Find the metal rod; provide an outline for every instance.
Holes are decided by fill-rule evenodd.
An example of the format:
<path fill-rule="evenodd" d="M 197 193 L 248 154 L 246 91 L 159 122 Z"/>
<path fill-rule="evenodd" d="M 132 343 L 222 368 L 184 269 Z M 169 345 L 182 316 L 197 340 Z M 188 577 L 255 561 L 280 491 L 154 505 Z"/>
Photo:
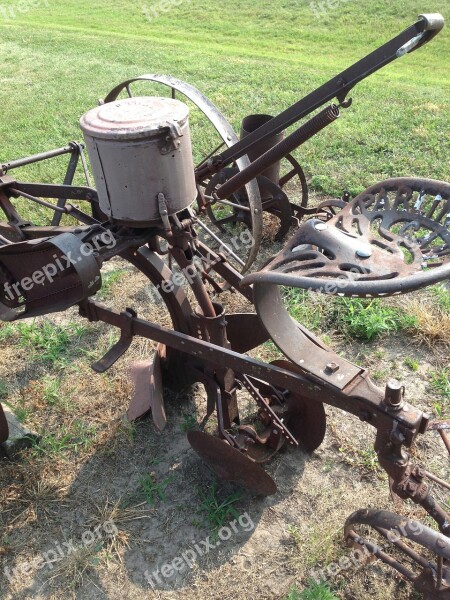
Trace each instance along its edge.
<path fill-rule="evenodd" d="M 213 156 L 225 145 L 225 142 L 222 142 L 211 152 L 205 157 L 202 160 L 196 167 L 196 169 L 197 169 L 210 159 Z"/>
<path fill-rule="evenodd" d="M 83 146 L 81 145 L 80 144 L 79 149 L 80 157 L 85 177 L 86 181 L 88 187 L 92 187 L 89 171 L 87 165 L 85 156 L 83 150 Z"/>
<path fill-rule="evenodd" d="M 438 556 L 437 569 L 437 573 L 436 580 L 437 578 L 436 585 L 436 591 L 440 591 L 442 587 L 443 573 L 443 558 L 442 556 Z"/>
<path fill-rule="evenodd" d="M 445 445 L 449 453 L 450 453 L 450 440 L 445 430 L 443 429 L 439 429 L 439 434 L 440 434 Z"/>
<path fill-rule="evenodd" d="M 195 223 L 199 225 L 205 231 L 216 241 L 220 244 L 220 246 L 226 250 L 241 266 L 244 266 L 244 262 L 240 258 L 217 236 L 199 219 L 195 219 Z"/>
<path fill-rule="evenodd" d="M 37 203 L 43 206 L 51 209 L 57 212 L 66 214 L 68 212 L 66 208 L 61 208 L 57 206 L 40 199 L 36 197 L 14 188 L 9 188 L 12 193 Z"/>
<path fill-rule="evenodd" d="M 357 535 L 355 532 L 351 531 L 348 536 L 350 538 L 358 545 L 363 545 L 375 556 L 381 560 L 386 564 L 390 566 L 396 570 L 406 578 L 411 581 L 415 580 L 415 576 L 413 572 L 406 568 L 400 563 L 389 555 L 384 552 L 375 545 Z"/>
<path fill-rule="evenodd" d="M 212 204 L 218 203 L 235 208 L 241 210 L 245 212 L 251 212 L 251 209 L 248 207 L 240 205 L 236 203 L 231 202 L 227 200 L 218 199 L 213 197 L 214 196 L 206 196 L 205 194 L 205 198 L 211 201 Z"/>
<path fill-rule="evenodd" d="M 41 161 L 58 156 L 74 152 L 75 148 L 70 145 L 65 147 L 29 156 L 24 158 L 11 161 L 0 165 L 0 169 L 5 173 L 10 170 L 26 165 Z"/>
<path fill-rule="evenodd" d="M 11 241 L 4 237 L 5 236 L 0 235 L 0 243 L 4 245 L 8 245 L 12 243 Z"/>
<path fill-rule="evenodd" d="M 399 540 L 389 540 L 389 535 L 390 531 L 383 528 L 374 526 L 374 529 L 411 558 L 421 566 L 425 568 L 429 568 L 429 561 L 406 544 Z"/>
<path fill-rule="evenodd" d="M 427 471 L 424 471 L 425 474 L 427 478 L 437 483 L 443 487 L 450 490 L 450 484 L 446 482 L 438 477 Z"/>

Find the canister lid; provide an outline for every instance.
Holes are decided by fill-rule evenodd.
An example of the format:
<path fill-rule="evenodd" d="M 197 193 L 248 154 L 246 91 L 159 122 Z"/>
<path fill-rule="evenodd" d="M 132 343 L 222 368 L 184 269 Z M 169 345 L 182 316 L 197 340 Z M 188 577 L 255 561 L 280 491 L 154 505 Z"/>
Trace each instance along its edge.
<path fill-rule="evenodd" d="M 160 135 L 163 130 L 174 124 L 184 125 L 189 115 L 189 109 L 187 105 L 178 100 L 165 97 L 133 97 L 115 101 L 93 108 L 82 116 L 80 120 L 80 126 L 83 132 L 95 138 L 110 139 L 138 139 Z"/>

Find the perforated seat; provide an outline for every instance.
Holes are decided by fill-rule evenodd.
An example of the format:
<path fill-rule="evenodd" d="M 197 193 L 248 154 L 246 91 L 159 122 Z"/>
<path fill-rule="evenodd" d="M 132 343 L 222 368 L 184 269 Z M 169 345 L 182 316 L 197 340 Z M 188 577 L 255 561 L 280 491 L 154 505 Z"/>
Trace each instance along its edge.
<path fill-rule="evenodd" d="M 241 284 L 269 284 L 302 288 L 335 295 L 369 297 L 399 294 L 425 287 L 450 278 L 450 183 L 425 179 L 396 178 L 387 180 L 368 188 L 328 221 L 313 218 L 302 225 L 281 252 L 260 271 L 246 276 Z"/>

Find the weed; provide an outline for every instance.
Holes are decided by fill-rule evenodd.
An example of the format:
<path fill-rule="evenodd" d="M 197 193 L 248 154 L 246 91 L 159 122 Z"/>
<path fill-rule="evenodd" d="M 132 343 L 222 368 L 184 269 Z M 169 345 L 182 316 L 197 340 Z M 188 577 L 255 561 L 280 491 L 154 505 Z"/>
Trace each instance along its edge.
<path fill-rule="evenodd" d="M 68 587 L 73 589 L 82 586 L 86 572 L 99 564 L 100 560 L 99 554 L 103 547 L 103 542 L 101 541 L 96 544 L 76 547 L 71 553 L 54 563 L 52 571 L 52 575 L 47 579 L 50 581 L 61 578 L 65 580 Z"/>
<path fill-rule="evenodd" d="M 186 432 L 193 429 L 197 426 L 197 421 L 195 415 L 194 415 L 190 413 L 183 413 L 182 415 L 183 421 L 180 427 L 183 432 Z"/>
<path fill-rule="evenodd" d="M 406 366 L 411 370 L 415 372 L 417 372 L 419 369 L 419 363 L 417 360 L 410 357 L 406 357 L 404 361 L 405 366 Z"/>
<path fill-rule="evenodd" d="M 331 591 L 327 584 L 321 583 L 317 583 L 311 580 L 306 588 L 301 592 L 299 591 L 297 587 L 292 588 L 288 595 L 284 600 L 339 600 Z"/>
<path fill-rule="evenodd" d="M 438 284 L 429 288 L 433 298 L 438 308 L 446 315 L 450 315 L 450 290 L 446 286 L 442 284 Z"/>
<path fill-rule="evenodd" d="M 141 478 L 140 481 L 141 489 L 144 495 L 147 502 L 150 506 L 154 505 L 157 499 L 164 501 L 166 500 L 165 492 L 167 488 L 173 480 L 175 476 L 170 476 L 166 478 L 162 481 L 158 483 L 154 474 L 151 473 Z"/>
<path fill-rule="evenodd" d="M 221 497 L 216 481 L 204 489 L 199 489 L 198 494 L 200 501 L 199 510 L 203 515 L 208 525 L 212 532 L 213 539 L 217 538 L 217 532 L 233 518 L 238 519 L 240 515 L 235 506 L 237 502 L 241 499 L 243 495 L 241 491 L 237 491 L 223 498 Z"/>
<path fill-rule="evenodd" d="M 61 386 L 62 382 L 60 377 L 52 377 L 47 375 L 42 378 L 42 397 L 45 402 L 50 406 L 54 406 L 58 404 L 63 405 L 67 405 L 67 397 L 63 394 L 61 390 Z"/>
<path fill-rule="evenodd" d="M 53 324 L 48 321 L 34 321 L 30 323 L 18 323 L 17 328 L 19 336 L 19 343 L 21 346 L 32 350 L 34 358 L 50 364 L 60 363 L 64 360 L 64 356 L 72 340 L 78 338 L 82 337 L 87 330 L 85 326 L 74 323 L 70 323 L 63 326 Z"/>
<path fill-rule="evenodd" d="M 294 319 L 309 329 L 315 330 L 319 330 L 322 324 L 325 319 L 325 315 L 327 303 L 323 301 L 326 298 L 316 294 L 312 295 L 308 292 L 302 289 L 296 288 L 283 288 L 283 300 L 289 312 Z"/>
<path fill-rule="evenodd" d="M 435 402 L 434 406 L 436 413 L 439 418 L 444 418 L 447 414 L 450 402 L 450 368 L 444 368 L 430 373 L 430 384 L 433 391 L 439 395 L 443 400 L 440 402 Z"/>
<path fill-rule="evenodd" d="M 52 433 L 44 433 L 40 441 L 34 445 L 34 453 L 42 455 L 55 455 L 71 451 L 76 453 L 82 450 L 88 450 L 94 442 L 97 426 L 90 424 L 86 424 L 82 421 L 78 419 L 72 423 L 71 429 L 64 425 L 60 428 L 56 434 Z"/>
<path fill-rule="evenodd" d="M 356 448 L 348 438 L 342 438 L 340 444 L 339 451 L 347 464 L 360 469 L 367 474 L 373 473 L 380 479 L 385 479 L 385 473 L 380 467 L 377 455 L 374 449 L 369 446 L 366 448 Z"/>
<path fill-rule="evenodd" d="M 16 326 L 10 323 L 1 323 L 0 326 L 0 341 L 5 341 L 10 339 L 14 337 L 15 336 L 17 331 Z"/>
<path fill-rule="evenodd" d="M 412 328 L 416 323 L 415 318 L 405 314 L 399 309 L 385 305 L 380 299 L 364 300 L 366 299 L 354 298 L 350 299 L 346 298 L 336 297 L 333 304 L 334 310 L 334 319 L 348 336 L 363 340 L 370 341 L 379 335 L 392 333 L 404 329 Z"/>
<path fill-rule="evenodd" d="M 19 402 L 21 403 L 13 407 L 8 403 L 6 403 L 9 408 L 14 412 L 14 414 L 21 423 L 25 423 L 27 419 L 28 419 L 30 414 L 30 410 L 24 406 L 23 400 Z"/>
<path fill-rule="evenodd" d="M 386 380 L 389 374 L 389 370 L 387 369 L 378 369 L 376 370 L 371 372 L 371 377 L 374 381 L 378 383 Z"/>
<path fill-rule="evenodd" d="M 404 306 L 405 312 L 416 321 L 411 329 L 416 339 L 429 345 L 434 342 L 448 345 L 450 341 L 450 312 L 446 310 L 442 300 L 436 302 L 434 298 L 420 296 L 411 298 L 405 301 Z M 448 291 L 444 292 L 449 295 Z"/>
<path fill-rule="evenodd" d="M 292 538 L 296 546 L 300 548 L 302 544 L 303 538 L 302 534 L 298 527 L 294 525 L 288 525 L 287 530 L 288 533 Z"/>
<path fill-rule="evenodd" d="M 148 519 L 153 511 L 147 507 L 147 502 L 142 502 L 128 507 L 125 502 L 120 499 L 113 502 L 107 499 L 105 503 L 96 505 L 95 515 L 90 518 L 88 522 L 89 527 L 95 530 L 104 526 L 105 522 L 114 524 L 114 531 L 108 532 L 108 537 L 106 543 L 109 552 L 120 558 L 122 550 L 129 547 L 131 535 L 125 528 L 131 523 L 143 519 Z"/>

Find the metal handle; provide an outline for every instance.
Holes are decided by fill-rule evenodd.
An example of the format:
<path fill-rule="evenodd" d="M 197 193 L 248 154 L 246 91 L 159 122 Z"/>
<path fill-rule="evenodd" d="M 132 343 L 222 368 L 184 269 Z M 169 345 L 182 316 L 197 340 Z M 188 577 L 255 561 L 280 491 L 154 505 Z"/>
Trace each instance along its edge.
<path fill-rule="evenodd" d="M 422 14 L 418 17 L 426 21 L 426 31 L 435 31 L 439 32 L 443 29 L 445 22 L 444 17 L 439 13 L 432 13 L 428 14 Z"/>

